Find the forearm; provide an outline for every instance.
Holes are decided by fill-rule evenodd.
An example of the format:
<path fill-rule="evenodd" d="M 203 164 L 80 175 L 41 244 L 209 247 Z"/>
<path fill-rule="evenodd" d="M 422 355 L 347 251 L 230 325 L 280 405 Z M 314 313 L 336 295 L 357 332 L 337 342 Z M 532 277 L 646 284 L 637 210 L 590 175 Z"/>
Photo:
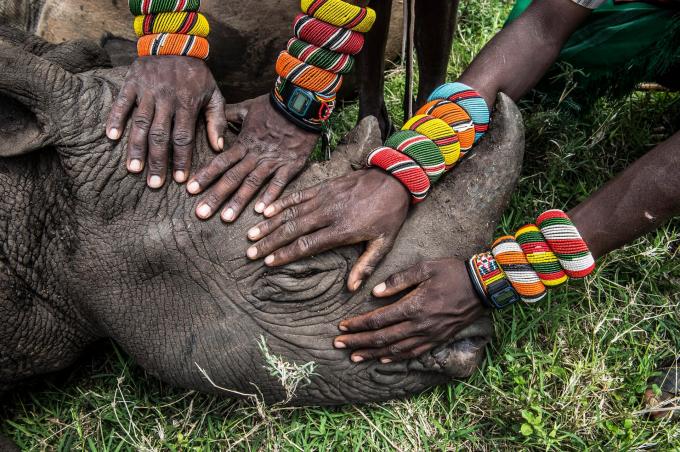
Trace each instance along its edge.
<path fill-rule="evenodd" d="M 516 101 L 537 84 L 557 58 L 562 47 L 579 25 L 583 23 L 590 13 L 588 9 L 577 5 L 570 0 L 544 0 L 534 2 L 521 16 L 496 35 L 482 50 L 458 80 L 476 88 L 490 106 L 495 102 L 497 93 L 502 91 Z"/>
<path fill-rule="evenodd" d="M 589 246 L 594 257 L 597 258 L 634 240 L 644 234 L 657 228 L 663 223 L 674 216 L 680 214 L 680 133 L 676 133 L 670 139 L 659 145 L 638 160 L 623 172 L 571 211 L 569 214 L 586 242 Z"/>

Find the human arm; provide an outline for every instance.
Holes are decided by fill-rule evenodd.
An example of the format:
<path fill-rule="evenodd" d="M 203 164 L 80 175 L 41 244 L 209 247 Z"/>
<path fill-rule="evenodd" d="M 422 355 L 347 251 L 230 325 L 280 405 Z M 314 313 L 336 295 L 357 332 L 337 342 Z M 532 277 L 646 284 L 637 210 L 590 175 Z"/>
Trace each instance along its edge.
<path fill-rule="evenodd" d="M 462 262 L 455 259 L 421 263 L 401 273 L 396 274 L 374 288 L 373 293 L 375 297 L 389 297 L 401 292 L 407 294 L 397 301 L 373 312 L 340 322 L 339 328 L 344 334 L 336 338 L 335 347 L 352 349 L 352 360 L 381 359 L 385 362 L 414 357 L 449 339 L 484 311 L 481 300 L 475 293 Z M 598 258 L 656 228 L 680 212 L 680 132 L 656 147 L 603 187 L 570 211 L 569 215 L 594 257 Z"/>

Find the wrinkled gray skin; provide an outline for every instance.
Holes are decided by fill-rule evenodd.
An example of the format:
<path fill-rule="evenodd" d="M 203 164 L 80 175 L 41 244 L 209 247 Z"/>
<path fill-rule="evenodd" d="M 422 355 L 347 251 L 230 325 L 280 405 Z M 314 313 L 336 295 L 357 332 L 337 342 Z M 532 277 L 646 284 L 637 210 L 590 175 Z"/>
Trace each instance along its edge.
<path fill-rule="evenodd" d="M 282 268 L 269 269 L 245 258 L 247 228 L 259 221 L 250 207 L 236 223 L 226 226 L 217 219 L 201 223 L 193 214 L 194 202 L 181 185 L 169 184 L 157 192 L 146 188 L 143 176 L 130 176 L 124 167 L 124 144 L 107 141 L 103 124 L 127 69 L 99 69 L 74 75 L 56 64 L 80 72 L 106 58 L 94 45 L 82 42 L 42 51 L 40 45 L 17 47 L 0 37 L 0 319 L 0 388 L 7 389 L 23 379 L 65 368 L 74 362 L 85 346 L 100 338 L 112 338 L 142 367 L 172 385 L 231 396 L 236 394 L 214 388 L 196 367 L 200 365 L 218 386 L 243 393 L 260 394 L 269 403 L 283 400 L 286 394 L 278 380 L 269 374 L 257 343 L 264 336 L 271 352 L 294 363 L 316 362 L 316 373 L 309 384 L 299 389 L 290 403 L 324 405 L 385 400 L 407 396 L 456 377 L 467 377 L 477 368 L 493 330 L 489 318 L 481 319 L 447 344 L 415 360 L 398 364 L 350 363 L 348 352 L 332 348 L 339 320 L 373 309 L 386 302 L 369 298 L 369 288 L 387 276 L 424 258 L 469 255 L 487 243 L 517 181 L 523 153 L 523 130 L 519 111 L 507 97 L 500 96 L 492 129 L 473 155 L 440 183 L 430 198 L 413 210 L 393 251 L 361 292 L 353 295 L 344 289 L 348 270 L 361 249 L 347 246 Z M 329 162 L 310 166 L 292 188 L 299 188 L 348 171 L 365 149 L 378 144 L 379 132 L 376 119 L 365 118 Z M 203 130 L 199 130 L 195 168 L 213 158 Z M 51 62 L 29 52 L 51 56 Z"/>

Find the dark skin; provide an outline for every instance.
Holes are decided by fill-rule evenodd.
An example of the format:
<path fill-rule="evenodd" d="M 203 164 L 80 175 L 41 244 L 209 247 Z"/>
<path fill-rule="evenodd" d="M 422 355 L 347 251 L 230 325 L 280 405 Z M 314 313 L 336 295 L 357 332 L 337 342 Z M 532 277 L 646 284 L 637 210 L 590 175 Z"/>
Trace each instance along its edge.
<path fill-rule="evenodd" d="M 272 107 L 266 95 L 237 105 L 227 106 L 205 61 L 188 57 L 167 56 L 139 57 L 130 68 L 125 82 L 111 111 L 107 125 L 107 136 L 114 140 L 120 139 L 131 114 L 132 122 L 127 150 L 127 169 L 133 173 L 141 173 L 147 165 L 147 184 L 154 189 L 162 187 L 167 179 L 168 163 L 172 149 L 173 177 L 178 184 L 188 182 L 187 190 L 193 195 L 207 192 L 197 205 L 196 215 L 201 219 L 209 219 L 223 204 L 222 219 L 227 222 L 234 221 L 259 190 L 268 183 L 255 205 L 255 210 L 260 213 L 280 195 L 285 187 L 302 169 L 318 138 L 318 134 L 307 132 L 294 125 Z M 222 151 L 224 147 L 223 135 L 228 121 L 241 126 L 241 132 L 236 143 L 191 177 L 190 172 L 192 155 L 195 149 L 195 133 L 197 120 L 202 113 L 205 118 L 209 141 L 214 151 Z"/>
<path fill-rule="evenodd" d="M 344 334 L 335 338 L 335 347 L 352 349 L 351 359 L 356 362 L 373 359 L 389 362 L 412 358 L 446 341 L 481 315 L 483 308 L 472 287 L 462 262 L 453 258 L 436 261 L 424 262 L 391 277 L 374 288 L 373 295 L 381 298 L 403 293 L 403 297 L 394 303 L 366 314 L 342 321 L 338 327 Z M 568 213 L 597 258 L 650 231 L 680 212 L 680 132 L 649 152 L 616 178 Z M 500 90 L 517 100 L 539 81 L 557 57 L 561 48 L 572 33 L 589 15 L 591 11 L 566 0 L 545 0 L 533 4 L 524 14 L 492 39 L 461 77 L 461 81 L 477 88 L 490 106 Z M 349 203 L 343 212 L 334 212 L 334 217 L 343 219 L 347 240 L 343 244 L 362 242 L 360 230 L 367 224 L 375 226 L 373 234 L 379 234 L 381 218 L 375 215 L 355 220 L 358 211 Z M 407 196 L 404 191 L 395 190 L 389 193 L 386 186 L 371 192 L 354 191 L 350 183 L 350 192 L 345 194 L 359 203 L 364 199 L 373 200 L 374 205 L 399 202 Z M 338 197 L 331 181 L 319 193 L 319 205 Z M 322 249 L 331 242 L 332 226 L 315 237 L 315 246 Z M 304 216 L 305 222 L 326 223 L 330 220 L 321 210 Z M 275 216 L 288 215 L 284 209 L 265 213 L 275 224 L 281 222 Z M 302 224 L 297 233 L 286 237 L 290 242 L 306 237 L 305 228 Z M 267 238 L 276 242 L 281 231 L 273 228 Z M 287 255 L 287 261 L 295 260 L 300 256 L 294 252 Z M 366 278 L 371 272 L 370 268 L 360 273 Z M 374 173 L 375 178 L 390 176 Z M 349 289 L 354 289 L 350 276 Z M 267 265 L 279 265 L 276 260 Z M 362 175 L 344 176 L 358 178 Z"/>

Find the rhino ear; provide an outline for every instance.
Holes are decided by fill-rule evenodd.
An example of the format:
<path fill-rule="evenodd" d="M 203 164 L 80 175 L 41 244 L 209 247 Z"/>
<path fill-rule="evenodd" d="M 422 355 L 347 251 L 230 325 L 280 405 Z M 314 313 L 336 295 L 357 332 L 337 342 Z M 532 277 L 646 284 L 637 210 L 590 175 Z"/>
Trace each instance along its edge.
<path fill-rule="evenodd" d="M 74 85 L 77 81 L 73 76 L 62 68 L 6 42 L 0 42 L 0 157 L 18 156 L 54 144 L 57 140 L 61 119 L 66 111 L 64 103 L 68 100 L 69 94 L 74 91 Z"/>

